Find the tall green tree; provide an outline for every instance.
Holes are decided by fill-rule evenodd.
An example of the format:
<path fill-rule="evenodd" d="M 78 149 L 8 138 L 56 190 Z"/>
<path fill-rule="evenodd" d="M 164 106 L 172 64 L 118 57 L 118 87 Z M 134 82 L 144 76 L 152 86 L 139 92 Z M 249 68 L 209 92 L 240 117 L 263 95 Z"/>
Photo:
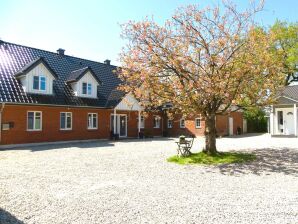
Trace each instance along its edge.
<path fill-rule="evenodd" d="M 288 85 L 293 80 L 298 81 L 298 23 L 291 23 L 279 21 L 276 21 L 274 25 L 270 27 L 270 30 L 269 30 L 274 38 L 274 48 L 276 52 L 281 55 L 280 59 L 281 59 L 283 67 L 283 71 L 286 75 L 285 84 Z"/>

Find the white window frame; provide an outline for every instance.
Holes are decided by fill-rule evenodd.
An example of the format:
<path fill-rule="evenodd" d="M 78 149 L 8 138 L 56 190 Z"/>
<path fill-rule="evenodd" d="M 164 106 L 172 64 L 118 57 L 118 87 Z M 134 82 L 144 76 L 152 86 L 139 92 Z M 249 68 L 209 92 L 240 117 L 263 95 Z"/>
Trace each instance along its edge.
<path fill-rule="evenodd" d="M 186 127 L 185 122 L 186 122 L 184 118 L 181 118 L 180 121 L 180 128 L 185 128 Z M 184 125 L 182 125 L 182 121 L 184 121 Z"/>
<path fill-rule="evenodd" d="M 83 82 L 82 83 L 82 87 L 81 85 L 82 91 L 82 95 L 87 96 L 92 96 L 92 91 L 93 87 L 92 83 L 88 82 Z M 86 84 L 86 93 L 83 93 L 83 87 L 84 83 Z M 91 88 L 90 93 L 88 91 L 88 87 L 90 84 Z"/>
<path fill-rule="evenodd" d="M 37 91 L 46 92 L 47 90 L 47 79 L 45 75 L 33 75 L 32 78 L 32 87 L 33 91 Z M 38 89 L 34 89 L 34 77 L 38 77 Z M 45 80 L 45 88 L 44 90 L 42 89 L 41 88 L 41 78 L 44 78 Z"/>
<path fill-rule="evenodd" d="M 201 120 L 202 122 L 201 118 L 195 118 L 195 128 L 198 129 L 202 127 L 201 124 Z M 200 120 L 200 125 L 198 127 L 197 123 L 197 120 Z"/>
<path fill-rule="evenodd" d="M 98 113 L 88 113 L 87 116 L 87 129 L 90 130 L 97 130 L 98 128 Z M 94 127 L 93 119 L 95 114 L 96 116 L 96 127 Z M 91 126 L 89 126 L 89 115 L 91 115 Z"/>
<path fill-rule="evenodd" d="M 142 115 L 140 116 L 140 120 L 141 124 L 140 122 L 140 128 L 144 129 L 145 127 L 145 119 L 144 115 Z"/>
<path fill-rule="evenodd" d="M 154 124 L 153 128 L 159 129 L 161 125 L 160 126 L 161 121 L 161 117 L 159 116 L 154 116 Z M 157 117 L 158 123 L 155 123 L 156 119 Z M 156 126 L 154 125 L 158 124 L 158 126 Z"/>
<path fill-rule="evenodd" d="M 27 131 L 42 131 L 42 111 L 27 111 Z M 33 129 L 29 129 L 28 124 L 29 126 L 29 124 L 28 120 L 29 116 L 28 117 L 29 113 L 34 113 L 33 118 Z M 40 113 L 40 128 L 38 129 L 35 128 L 36 113 Z"/>
<path fill-rule="evenodd" d="M 173 128 L 173 119 L 168 119 L 167 124 L 167 128 Z M 169 125 L 170 123 L 168 122 L 171 122 L 171 125 Z"/>
<path fill-rule="evenodd" d="M 73 121 L 72 112 L 60 112 L 60 118 L 59 116 L 60 124 L 60 130 L 72 130 L 72 123 Z M 65 128 L 61 128 L 61 114 L 65 113 L 63 114 L 65 114 Z M 70 128 L 67 127 L 67 114 L 70 114 L 71 121 L 70 126 Z"/>

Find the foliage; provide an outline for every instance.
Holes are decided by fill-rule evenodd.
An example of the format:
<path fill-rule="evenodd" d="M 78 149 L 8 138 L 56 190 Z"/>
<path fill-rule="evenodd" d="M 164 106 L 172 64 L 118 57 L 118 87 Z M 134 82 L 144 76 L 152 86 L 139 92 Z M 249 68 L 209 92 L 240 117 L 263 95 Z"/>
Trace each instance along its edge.
<path fill-rule="evenodd" d="M 247 121 L 247 131 L 252 133 L 253 132 L 266 132 L 267 130 L 267 120 L 265 116 L 265 112 L 261 109 L 256 107 L 252 108 L 250 108 L 244 111 L 244 117 Z"/>
<path fill-rule="evenodd" d="M 253 154 L 242 153 L 230 152 L 222 152 L 211 156 L 203 152 L 199 152 L 201 153 L 196 153 L 189 155 L 191 156 L 181 157 L 176 155 L 171 157 L 167 159 L 168 162 L 172 162 L 177 163 L 182 165 L 193 164 L 205 164 L 209 165 L 214 164 L 219 164 L 240 163 L 249 162 L 256 159 L 256 156 Z"/>
<path fill-rule="evenodd" d="M 173 104 L 174 112 L 190 115 L 202 114 L 205 120 L 206 152 L 216 153 L 215 134 L 215 114 L 224 114 L 231 110 L 231 105 L 258 105 L 268 104 L 273 98 L 276 92 L 283 83 L 284 77 L 281 71 L 282 66 L 277 53 L 272 50 L 273 38 L 263 29 L 255 28 L 253 19 L 255 14 L 262 9 L 262 5 L 258 7 L 252 7 L 242 12 L 238 11 L 236 6 L 229 2 L 224 2 L 222 9 L 216 6 L 200 9 L 198 5 L 191 5 L 179 8 L 173 16 L 162 26 L 156 23 L 153 18 L 138 22 L 130 21 L 123 25 L 123 31 L 122 35 L 128 42 L 120 57 L 122 65 L 119 75 L 125 84 L 120 89 L 134 94 L 146 108 L 155 108 L 169 102 Z"/>
<path fill-rule="evenodd" d="M 269 30 L 274 38 L 274 51 L 282 56 L 281 59 L 283 67 L 283 72 L 287 75 L 286 80 L 286 85 L 288 85 L 291 80 L 294 79 L 298 80 L 298 73 L 297 75 L 298 70 L 297 66 L 298 62 L 298 23 L 291 23 L 279 21 L 276 21 L 274 25 Z"/>

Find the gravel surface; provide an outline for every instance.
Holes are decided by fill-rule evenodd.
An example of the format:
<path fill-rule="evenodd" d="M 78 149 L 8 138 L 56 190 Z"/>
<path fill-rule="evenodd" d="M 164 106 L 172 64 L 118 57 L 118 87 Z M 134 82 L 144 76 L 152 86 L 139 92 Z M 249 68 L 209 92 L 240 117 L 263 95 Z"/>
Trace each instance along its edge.
<path fill-rule="evenodd" d="M 258 156 L 257 161 L 247 164 L 237 165 L 204 166 L 194 165 L 184 166 L 166 162 L 166 158 L 176 153 L 175 139 L 129 140 L 117 142 L 101 141 L 85 143 L 40 146 L 20 149 L 0 150 L 0 223 L 39 223 L 43 224 L 52 223 L 89 223 L 230 223 L 298 223 L 298 138 L 271 138 L 267 135 L 257 135 L 238 138 L 228 138 L 218 139 L 218 149 L 224 151 L 231 150 L 254 151 Z M 201 150 L 203 142 L 203 138 L 197 138 L 192 151 Z"/>

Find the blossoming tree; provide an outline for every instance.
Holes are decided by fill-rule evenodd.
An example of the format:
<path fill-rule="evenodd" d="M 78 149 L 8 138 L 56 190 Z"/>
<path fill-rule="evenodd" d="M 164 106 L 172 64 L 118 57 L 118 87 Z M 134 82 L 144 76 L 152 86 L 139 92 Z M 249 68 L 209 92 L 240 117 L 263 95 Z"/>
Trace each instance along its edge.
<path fill-rule="evenodd" d="M 216 134 L 215 119 L 216 115 L 225 114 L 236 108 L 232 105 L 263 105 L 269 103 L 277 89 L 284 82 L 284 76 L 280 71 L 280 63 L 276 54 L 271 49 L 271 36 L 263 30 L 254 26 L 254 16 L 262 7 L 252 7 L 240 13 L 236 6 L 230 3 L 223 2 L 223 6 L 200 9 L 198 5 L 191 5 L 179 8 L 173 16 L 162 26 L 148 18 L 140 22 L 130 21 L 122 26 L 123 30 L 122 37 L 127 40 L 127 44 L 120 56 L 122 66 L 119 75 L 124 82 L 121 89 L 132 93 L 147 107 L 156 107 L 171 102 L 174 111 L 185 115 L 200 114 L 205 118 L 205 152 L 209 154 L 217 154 L 216 143 Z"/>

